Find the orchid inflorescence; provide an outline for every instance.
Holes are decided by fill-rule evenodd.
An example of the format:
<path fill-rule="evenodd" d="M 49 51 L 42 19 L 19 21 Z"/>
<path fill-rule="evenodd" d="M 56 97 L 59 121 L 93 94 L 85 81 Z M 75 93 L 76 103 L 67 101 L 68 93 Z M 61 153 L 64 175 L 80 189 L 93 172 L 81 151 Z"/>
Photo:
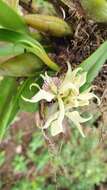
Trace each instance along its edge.
<path fill-rule="evenodd" d="M 29 102 L 34 103 L 44 100 L 48 103 L 52 102 L 51 103 L 50 110 L 55 110 L 53 111 L 49 111 L 49 115 L 46 120 L 43 126 L 42 125 L 42 129 L 46 129 L 51 126 L 51 132 L 52 136 L 65 132 L 64 126 L 64 122 L 65 120 L 70 121 L 77 127 L 83 137 L 85 137 L 85 136 L 82 129 L 81 123 L 83 123 L 91 119 L 93 117 L 92 116 L 85 118 L 81 116 L 78 110 L 78 108 L 89 105 L 90 101 L 93 98 L 97 98 L 99 104 L 100 102 L 99 98 L 95 95 L 95 94 L 91 92 L 91 87 L 81 92 L 80 89 L 86 82 L 87 72 L 83 72 L 81 67 L 80 69 L 80 67 L 72 71 L 70 64 L 69 62 L 68 64 L 68 68 L 67 72 L 64 77 L 59 77 L 61 78 L 55 77 L 50 77 L 46 72 L 45 75 L 41 75 L 44 81 L 42 88 L 39 87 L 38 84 L 34 83 L 30 86 L 30 90 L 32 86 L 36 86 L 40 90 L 30 99 L 28 99 L 24 97 L 22 97 L 24 100 Z"/>

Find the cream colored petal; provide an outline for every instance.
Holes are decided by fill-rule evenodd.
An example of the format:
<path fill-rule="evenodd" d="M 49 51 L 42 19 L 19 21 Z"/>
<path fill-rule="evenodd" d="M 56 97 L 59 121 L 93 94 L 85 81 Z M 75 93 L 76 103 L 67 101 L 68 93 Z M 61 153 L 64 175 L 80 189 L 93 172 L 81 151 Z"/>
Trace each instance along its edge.
<path fill-rule="evenodd" d="M 74 97 L 70 97 L 65 101 L 64 99 L 64 104 L 66 109 L 70 109 L 75 107 L 75 108 L 79 107 L 79 101 L 76 100 L 78 99 Z"/>
<path fill-rule="evenodd" d="M 76 93 L 74 94 L 78 94 L 79 92 L 79 87 L 83 85 L 86 81 L 86 73 L 82 73 L 81 75 L 77 76 L 76 76 L 79 71 L 83 69 L 79 68 L 78 68 L 73 71 L 71 70 L 71 66 L 69 62 L 68 64 L 68 70 L 62 83 L 60 87 L 60 93 L 64 94 L 67 90 L 72 90 Z"/>
<path fill-rule="evenodd" d="M 84 93 L 86 92 L 82 93 L 78 96 L 79 101 L 80 100 L 89 100 L 93 98 L 96 98 L 98 103 L 99 104 L 100 104 L 100 100 L 98 96 L 97 96 L 93 93 L 89 92 L 91 93 Z"/>
<path fill-rule="evenodd" d="M 67 83 L 62 86 L 61 87 L 59 92 L 61 95 L 62 93 L 64 97 L 64 93 L 66 97 L 66 92 L 72 91 L 72 92 L 76 97 L 79 93 L 79 91 L 74 84 L 73 84 L 68 81 Z"/>
<path fill-rule="evenodd" d="M 61 85 L 61 88 L 66 84 L 71 81 L 71 79 L 72 71 L 71 66 L 69 62 L 67 62 L 68 69 L 66 73 L 63 81 Z"/>
<path fill-rule="evenodd" d="M 64 118 L 65 113 L 64 104 L 61 98 L 59 96 L 58 98 L 59 110 L 58 123 L 60 127 L 62 127 L 62 123 Z"/>
<path fill-rule="evenodd" d="M 36 83 L 32 83 L 29 88 L 31 90 L 33 86 L 34 88 L 34 86 L 40 90 L 41 89 L 39 85 Z"/>
<path fill-rule="evenodd" d="M 59 97 L 58 96 L 59 109 L 58 118 L 54 121 L 52 122 L 51 127 L 51 132 L 52 136 L 54 136 L 62 132 L 64 132 L 63 125 L 63 121 L 65 113 L 64 106 L 62 99 Z"/>
<path fill-rule="evenodd" d="M 45 91 L 41 89 L 37 94 L 30 99 L 24 98 L 26 97 L 21 96 L 22 98 L 23 99 L 28 102 L 35 103 L 40 101 L 41 100 L 46 100 L 47 102 L 51 102 L 54 98 L 55 97 L 52 93 L 48 92 Z"/>
<path fill-rule="evenodd" d="M 68 69 L 63 81 L 61 87 L 61 89 L 63 85 L 64 87 L 69 81 L 69 83 L 73 83 L 73 81 L 74 81 L 77 74 L 80 70 L 83 70 L 80 68 L 78 68 L 73 71 L 72 72 L 71 66 L 69 62 L 67 62 Z"/>
<path fill-rule="evenodd" d="M 50 80 L 50 75 L 49 77 L 46 71 L 44 76 L 43 74 L 39 75 L 41 76 L 43 80 L 49 82 Z"/>
<path fill-rule="evenodd" d="M 71 99 L 71 101 L 70 99 L 68 105 L 65 101 L 65 105 L 67 106 L 64 106 L 68 109 L 66 110 L 73 108 L 81 107 L 89 105 L 89 100 L 81 100 L 73 99 L 75 100 Z"/>
<path fill-rule="evenodd" d="M 78 76 L 74 78 L 74 81 L 73 81 L 77 88 L 80 88 L 84 83 L 85 85 L 87 74 L 87 72 L 85 72 L 78 75 Z"/>
<path fill-rule="evenodd" d="M 71 112 L 73 117 L 75 117 L 77 121 L 77 122 L 82 123 L 89 121 L 91 118 L 92 120 L 92 116 L 91 116 L 87 118 L 85 118 L 81 117 L 78 111 L 75 111 Z"/>
<path fill-rule="evenodd" d="M 80 100 L 85 100 L 83 99 L 89 100 L 93 98 L 93 93 L 83 93 L 79 95 L 78 98 Z"/>
<path fill-rule="evenodd" d="M 70 64 L 71 63 L 67 62 L 67 66 L 68 68 L 67 72 L 65 76 L 65 80 L 64 78 L 65 82 L 66 80 L 70 80 L 71 78 L 72 73 L 72 69 Z"/>
<path fill-rule="evenodd" d="M 43 129 L 45 129 L 49 127 L 50 125 L 51 129 L 51 133 L 53 137 L 54 136 L 62 132 L 63 132 L 63 125 L 62 125 L 64 117 L 65 112 L 64 109 L 64 105 L 62 100 L 59 96 L 58 99 L 59 111 L 49 117 L 47 121 L 43 127 Z"/>
<path fill-rule="evenodd" d="M 51 123 L 55 121 L 58 117 L 58 112 L 56 112 L 56 113 L 50 116 L 43 127 L 43 129 L 46 129 L 51 126 Z"/>
<path fill-rule="evenodd" d="M 63 127 L 64 126 L 60 127 L 58 121 L 59 120 L 56 120 L 52 122 L 51 129 L 51 135 L 54 136 L 55 136 L 61 133 L 62 132 L 63 133 L 64 132 Z"/>
<path fill-rule="evenodd" d="M 71 82 L 74 82 L 75 80 L 78 76 L 79 75 L 81 75 L 77 73 L 80 71 L 82 71 L 82 68 L 79 67 L 79 68 L 74 69 L 71 76 Z M 82 74 L 83 74 L 83 73 L 82 72 Z"/>
<path fill-rule="evenodd" d="M 89 105 L 89 100 L 84 100 L 86 99 L 82 100 L 79 100 L 78 103 L 79 108 L 80 107 Z"/>
<path fill-rule="evenodd" d="M 66 115 L 74 124 L 75 126 L 76 124 L 76 126 L 80 132 L 83 137 L 85 137 L 84 132 L 83 134 L 82 128 L 80 124 L 81 123 L 83 123 L 91 119 L 92 117 L 93 116 L 86 118 L 81 117 L 78 111 L 74 111 L 72 112 L 67 112 Z"/>

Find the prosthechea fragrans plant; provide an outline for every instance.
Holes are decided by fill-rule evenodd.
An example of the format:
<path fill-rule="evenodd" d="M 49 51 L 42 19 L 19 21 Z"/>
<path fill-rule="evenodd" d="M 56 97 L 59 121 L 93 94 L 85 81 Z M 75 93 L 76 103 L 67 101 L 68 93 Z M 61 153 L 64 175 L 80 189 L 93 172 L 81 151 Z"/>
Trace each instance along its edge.
<path fill-rule="evenodd" d="M 39 39 L 38 35 L 33 35 L 29 29 L 28 25 L 35 28 L 40 31 L 45 32 L 49 29 L 49 35 L 52 35 L 60 37 L 68 35 L 73 35 L 73 31 L 71 27 L 64 21 L 56 17 L 47 16 L 43 16 L 35 14 L 32 15 L 20 16 L 20 12 L 18 8 L 18 1 L 12 6 L 16 8 L 14 9 L 12 8 L 10 3 L 11 1 L 5 2 L 7 1 L 0 0 L 0 41 L 6 43 L 0 46 L 0 52 L 1 60 L 0 69 L 0 74 L 3 79 L 1 77 L 0 88 L 2 93 L 0 95 L 0 139 L 2 140 L 6 131 L 7 127 L 9 127 L 18 112 L 22 110 L 34 112 L 38 111 L 38 101 L 36 101 L 35 105 L 29 103 L 23 100 L 22 97 L 30 99 L 33 96 L 38 92 L 38 88 L 32 88 L 32 91 L 29 90 L 29 86 L 32 87 L 35 83 L 41 86 L 43 85 L 43 80 L 41 81 L 40 75 L 41 73 L 44 80 L 44 72 L 47 70 L 50 76 L 57 72 L 61 71 L 59 66 L 49 58 L 44 48 L 37 39 Z M 75 85 L 81 84 L 72 92 L 76 92 L 79 90 L 80 95 L 82 93 L 90 87 L 92 82 L 97 75 L 101 68 L 107 58 L 106 52 L 107 50 L 107 42 L 104 42 L 92 55 L 81 64 L 77 70 L 79 70 L 76 74 L 74 78 L 78 79 L 83 77 L 84 81 L 80 81 L 82 82 Z M 21 83 L 18 82 L 17 77 L 29 77 L 25 80 L 22 80 Z M 58 96 L 58 101 L 60 106 L 64 107 L 62 100 Z M 69 66 L 68 72 L 72 77 L 72 72 Z M 84 135 L 79 125 L 78 127 L 83 137 Z M 53 85 L 54 91 L 57 86 Z M 65 113 L 70 117 L 68 112 Z M 40 24 L 39 24 L 38 20 L 40 20 Z M 50 101 L 52 98 L 50 96 Z M 51 80 L 51 77 L 48 78 Z M 87 74 L 83 75 L 87 72 Z M 65 79 L 67 74 L 66 73 Z M 71 87 L 71 81 L 70 84 Z"/>

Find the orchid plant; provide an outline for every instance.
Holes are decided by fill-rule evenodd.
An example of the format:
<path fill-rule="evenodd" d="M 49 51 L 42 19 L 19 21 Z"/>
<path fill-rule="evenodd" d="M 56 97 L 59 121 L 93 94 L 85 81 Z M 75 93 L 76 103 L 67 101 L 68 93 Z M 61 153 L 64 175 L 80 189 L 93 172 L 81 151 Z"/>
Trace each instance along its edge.
<path fill-rule="evenodd" d="M 81 123 L 83 123 L 91 119 L 93 117 L 92 116 L 85 118 L 81 116 L 78 110 L 79 107 L 88 106 L 92 98 L 96 98 L 98 100 L 98 104 L 100 104 L 100 100 L 93 92 L 89 92 L 91 91 L 91 87 L 90 87 L 82 92 L 80 90 L 81 87 L 85 84 L 87 75 L 87 72 L 80 72 L 83 70 L 80 67 L 72 71 L 70 64 L 69 62 L 68 64 L 68 68 L 67 72 L 64 77 L 59 77 L 61 78 L 55 77 L 50 77 L 46 72 L 45 75 L 41 75 L 44 81 L 44 83 L 42 87 L 42 89 L 35 83 L 31 84 L 30 88 L 31 90 L 32 86 L 36 86 L 40 90 L 30 99 L 28 99 L 24 97 L 22 97 L 24 100 L 33 103 L 35 103 L 39 101 L 44 100 L 49 103 L 51 101 L 51 105 L 49 111 L 54 110 L 53 113 L 49 115 L 45 122 L 43 126 L 41 126 L 42 129 L 46 129 L 51 126 L 51 132 L 52 136 L 58 135 L 60 133 L 64 133 L 65 129 L 64 128 L 64 120 L 71 120 L 73 124 L 77 127 L 83 137 L 85 137 L 85 136 L 82 129 Z"/>

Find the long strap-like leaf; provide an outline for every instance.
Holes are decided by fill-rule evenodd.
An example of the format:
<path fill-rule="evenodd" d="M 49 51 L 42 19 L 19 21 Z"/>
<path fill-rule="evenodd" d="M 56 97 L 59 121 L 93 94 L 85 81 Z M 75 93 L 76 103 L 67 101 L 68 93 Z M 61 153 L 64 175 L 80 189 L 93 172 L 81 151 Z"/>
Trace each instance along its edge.
<path fill-rule="evenodd" d="M 6 77 L 6 79 L 5 77 L 0 85 L 0 91 L 2 91 L 1 95 L 0 96 L 0 140 L 1 142 L 11 122 L 14 118 L 18 112 L 20 108 L 18 102 L 19 100 L 24 87 L 25 87 L 26 83 L 26 79 L 24 82 L 21 86 L 17 88 L 16 82 L 16 78 Z"/>
<path fill-rule="evenodd" d="M 80 67 L 82 67 L 83 71 L 86 71 L 87 73 L 87 82 L 81 87 L 81 91 L 85 90 L 87 88 L 91 85 L 92 82 L 98 74 L 106 60 L 107 60 L 107 41 L 105 41 L 97 50 L 82 63 L 81 62 Z"/>
<path fill-rule="evenodd" d="M 19 54 L 24 53 L 24 48 L 17 46 L 14 45 L 9 43 L 10 44 L 4 44 L 3 46 L 3 43 L 0 47 L 0 59 L 4 56 L 14 56 Z"/>
<path fill-rule="evenodd" d="M 22 46 L 37 56 L 47 65 L 52 69 L 56 71 L 60 70 L 59 69 L 59 66 L 50 59 L 44 49 L 42 45 L 36 40 L 35 40 L 29 36 L 25 34 L 20 33 L 5 29 L 0 29 L 0 40 L 3 41 L 11 42 L 15 44 L 18 44 Z"/>
<path fill-rule="evenodd" d="M 3 135 L 5 130 L 5 127 L 7 126 L 8 120 L 10 113 L 10 109 L 12 109 L 12 100 L 14 96 L 16 93 L 16 80 L 15 78 L 7 77 L 3 79 L 0 83 L 0 91 L 3 93 L 0 93 L 0 140 Z"/>
<path fill-rule="evenodd" d="M 17 56 L 10 58 L 2 62 L 0 62 L 0 75 L 5 76 L 22 77 L 35 76 L 36 73 L 41 71 L 44 70 L 44 65 L 42 61 L 35 55 L 31 53 L 24 53 L 22 54 L 21 54 Z"/>
<path fill-rule="evenodd" d="M 0 25 L 1 25 L 6 28 L 9 29 L 17 31 L 24 32 L 24 33 L 28 32 L 28 29 L 22 17 L 18 15 L 16 11 L 13 9 L 6 3 L 2 0 L 0 0 Z"/>

